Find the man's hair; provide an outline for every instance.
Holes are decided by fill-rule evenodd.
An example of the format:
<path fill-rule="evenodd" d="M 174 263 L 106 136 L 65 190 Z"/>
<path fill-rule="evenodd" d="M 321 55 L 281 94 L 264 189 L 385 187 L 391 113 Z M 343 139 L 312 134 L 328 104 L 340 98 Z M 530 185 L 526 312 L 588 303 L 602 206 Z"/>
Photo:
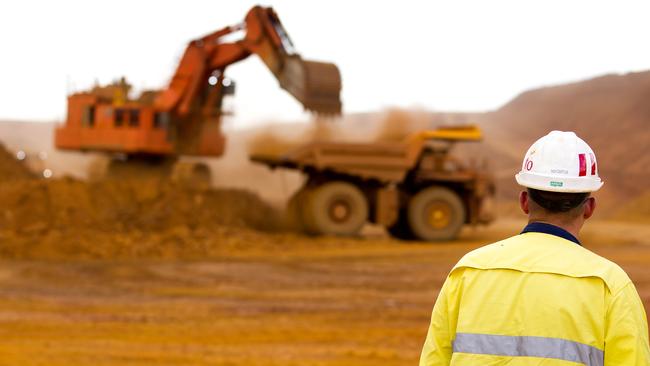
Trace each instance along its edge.
<path fill-rule="evenodd" d="M 578 208 L 582 206 L 589 196 L 590 192 L 582 193 L 571 193 L 555 192 L 536 190 L 538 189 L 527 188 L 528 194 L 531 200 L 546 211 L 547 213 L 556 214 L 566 213 L 572 216 L 578 213 Z"/>

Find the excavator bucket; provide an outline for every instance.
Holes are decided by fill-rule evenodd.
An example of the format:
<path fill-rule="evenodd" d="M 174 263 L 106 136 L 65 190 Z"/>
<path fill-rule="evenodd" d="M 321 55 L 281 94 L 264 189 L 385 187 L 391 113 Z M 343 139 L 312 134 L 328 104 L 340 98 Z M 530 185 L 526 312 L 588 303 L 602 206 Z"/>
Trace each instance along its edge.
<path fill-rule="evenodd" d="M 336 64 L 303 60 L 299 55 L 292 55 L 287 57 L 279 79 L 281 87 L 287 91 L 302 103 L 305 109 L 320 114 L 341 114 L 342 104 L 340 99 L 341 83 L 341 79 L 339 70 Z"/>

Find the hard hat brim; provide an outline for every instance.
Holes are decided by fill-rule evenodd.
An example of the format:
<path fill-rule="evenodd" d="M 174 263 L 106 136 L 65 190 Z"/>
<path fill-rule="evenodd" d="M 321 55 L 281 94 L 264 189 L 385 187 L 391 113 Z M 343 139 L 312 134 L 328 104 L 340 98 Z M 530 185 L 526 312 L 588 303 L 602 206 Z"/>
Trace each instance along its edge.
<path fill-rule="evenodd" d="M 515 178 L 518 184 L 525 187 L 544 191 L 570 193 L 575 193 L 594 192 L 600 189 L 604 183 L 602 181 L 599 177 L 566 177 L 560 178 L 556 176 L 548 176 L 526 172 L 522 172 L 516 173 Z"/>

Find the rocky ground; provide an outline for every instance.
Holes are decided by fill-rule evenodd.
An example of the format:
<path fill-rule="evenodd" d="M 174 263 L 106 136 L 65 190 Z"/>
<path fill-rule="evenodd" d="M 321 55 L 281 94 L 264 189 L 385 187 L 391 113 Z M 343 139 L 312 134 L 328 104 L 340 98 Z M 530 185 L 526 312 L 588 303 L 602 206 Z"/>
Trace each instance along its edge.
<path fill-rule="evenodd" d="M 0 365 L 371 365 L 412 365 L 416 363 L 438 289 L 454 262 L 471 249 L 517 232 L 522 221 L 502 221 L 486 229 L 466 230 L 458 242 L 435 244 L 406 244 L 370 232 L 360 239 L 311 238 L 289 233 L 231 232 L 242 245 L 222 249 L 210 258 L 126 260 L 3 260 L 0 271 Z M 646 306 L 650 308 L 650 246 L 647 241 L 648 227 L 640 224 L 595 222 L 590 224 L 583 239 L 591 249 L 620 263 L 634 280 Z"/>

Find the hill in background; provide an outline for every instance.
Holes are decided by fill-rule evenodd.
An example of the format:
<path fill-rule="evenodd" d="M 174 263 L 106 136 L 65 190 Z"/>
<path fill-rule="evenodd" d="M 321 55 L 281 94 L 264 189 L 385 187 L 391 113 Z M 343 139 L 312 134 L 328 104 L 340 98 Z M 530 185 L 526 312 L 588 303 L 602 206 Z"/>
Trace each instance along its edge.
<path fill-rule="evenodd" d="M 596 153 L 600 172 L 605 184 L 598 194 L 608 210 L 616 210 L 650 192 L 650 156 L 647 152 L 650 140 L 650 71 L 620 75 L 608 75 L 580 82 L 531 90 L 523 93 L 496 111 L 484 114 L 480 121 L 486 133 L 487 146 L 503 155 L 510 155 L 516 164 L 508 163 L 504 165 L 510 171 L 507 175 L 500 171 L 500 191 L 506 195 L 517 189 L 511 172 L 518 169 L 525 151 L 533 141 L 552 130 L 574 131 L 589 143 Z"/>

